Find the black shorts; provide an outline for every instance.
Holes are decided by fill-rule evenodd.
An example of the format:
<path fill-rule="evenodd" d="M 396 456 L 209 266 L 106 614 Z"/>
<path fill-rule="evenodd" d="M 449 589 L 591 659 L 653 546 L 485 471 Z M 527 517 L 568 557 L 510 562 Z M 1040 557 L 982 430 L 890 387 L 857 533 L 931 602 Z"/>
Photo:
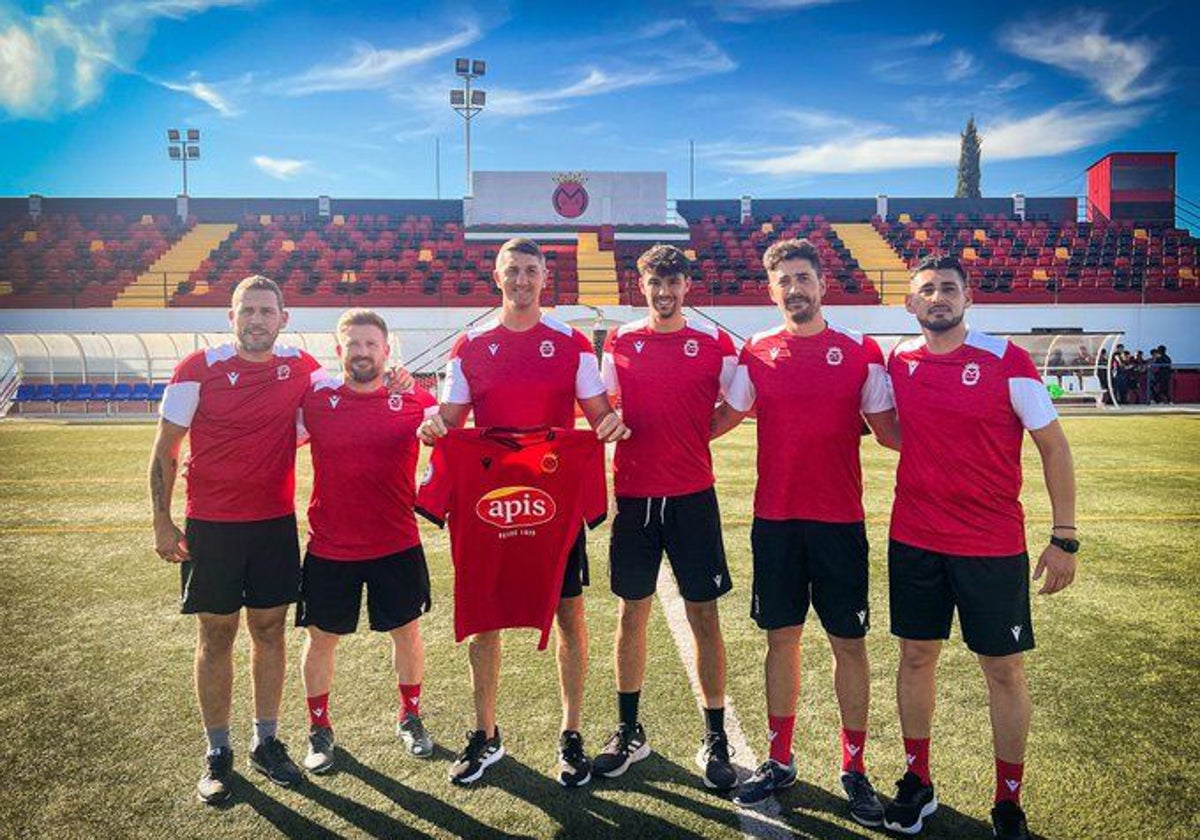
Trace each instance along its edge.
<path fill-rule="evenodd" d="M 969 649 L 978 655 L 1005 656 L 1035 648 L 1030 606 L 1029 562 L 1027 553 L 998 557 L 974 557 L 940 554 L 893 540 L 889 544 L 889 560 L 891 633 L 901 638 L 913 640 L 944 640 L 949 638 L 954 610 L 958 610 L 963 637 Z"/>
<path fill-rule="evenodd" d="M 718 502 L 713 487 L 696 493 L 671 497 L 617 497 L 617 512 L 611 529 L 610 550 L 610 586 L 615 595 L 627 600 L 639 600 L 654 594 L 663 552 L 667 553 L 682 599 L 691 602 L 704 602 L 714 600 L 732 589 L 723 543 Z"/>
<path fill-rule="evenodd" d="M 803 625 L 811 602 L 827 634 L 843 638 L 863 638 L 871 624 L 868 598 L 869 550 L 864 522 L 833 523 L 810 520 L 768 520 L 755 517 L 753 521 L 751 535 L 754 574 L 751 615 L 761 629 L 768 630 Z"/>
<path fill-rule="evenodd" d="M 582 595 L 584 587 L 590 584 L 585 531 L 581 528 L 574 543 L 569 552 L 564 571 L 564 576 L 560 593 L 560 598 L 576 597 Z"/>
<path fill-rule="evenodd" d="M 417 545 L 398 553 L 370 560 L 344 561 L 326 559 L 308 552 L 304 559 L 300 601 L 296 617 L 296 626 L 313 626 L 326 632 L 342 635 L 355 632 L 358 623 L 364 584 L 366 588 L 370 629 L 385 633 L 407 624 L 431 608 L 431 591 L 428 569 L 422 547 Z"/>
<path fill-rule="evenodd" d="M 295 515 L 273 519 L 247 522 L 218 522 L 190 519 L 185 522 L 185 538 L 191 559 L 181 565 L 181 612 L 188 614 L 196 613 L 233 614 L 243 607 L 263 609 L 294 603 L 298 598 L 300 578 L 300 549 Z"/>

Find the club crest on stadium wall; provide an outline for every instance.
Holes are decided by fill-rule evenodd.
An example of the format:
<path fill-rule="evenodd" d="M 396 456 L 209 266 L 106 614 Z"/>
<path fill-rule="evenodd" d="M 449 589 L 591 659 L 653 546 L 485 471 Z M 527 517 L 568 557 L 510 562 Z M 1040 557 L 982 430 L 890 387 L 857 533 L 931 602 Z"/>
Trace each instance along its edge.
<path fill-rule="evenodd" d="M 558 185 L 552 195 L 552 203 L 555 210 L 562 217 L 572 219 L 582 216 L 586 211 L 589 205 L 589 195 L 584 185 L 587 179 L 583 172 L 564 172 L 554 175 L 553 179 Z"/>

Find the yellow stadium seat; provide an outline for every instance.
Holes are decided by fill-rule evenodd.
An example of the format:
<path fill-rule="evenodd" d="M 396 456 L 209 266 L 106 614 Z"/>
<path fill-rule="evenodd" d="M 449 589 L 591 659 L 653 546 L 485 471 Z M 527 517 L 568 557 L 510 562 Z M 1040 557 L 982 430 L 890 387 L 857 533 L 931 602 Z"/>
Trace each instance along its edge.
<path fill-rule="evenodd" d="M 774 231 L 773 223 L 769 222 L 763 222 L 760 229 L 762 233 L 769 233 Z"/>
<path fill-rule="evenodd" d="M 12 294 L 13 290 L 12 284 L 9 282 L 0 282 L 0 296 Z"/>
<path fill-rule="evenodd" d="M 1070 254 L 1069 250 L 1065 247 L 1057 247 L 1055 250 L 1055 258 L 1062 260 L 1067 260 L 1070 258 Z"/>
<path fill-rule="evenodd" d="M 296 246 L 294 241 L 289 239 L 285 239 L 281 244 L 280 250 L 284 252 L 290 252 L 294 251 Z"/>
<path fill-rule="evenodd" d="M 343 214 L 337 214 L 333 216 L 332 223 L 335 226 L 345 226 L 345 219 Z"/>
<path fill-rule="evenodd" d="M 101 240 L 92 240 L 89 247 L 89 251 L 94 253 L 96 252 L 100 252 L 105 250 L 105 243 Z"/>
<path fill-rule="evenodd" d="M 925 229 L 917 229 L 914 234 L 914 239 L 921 242 L 927 241 L 928 234 Z"/>
<path fill-rule="evenodd" d="M 1046 281 L 1048 278 L 1047 272 L 1043 269 L 1034 269 L 1032 273 L 1032 279 L 1042 281 Z"/>
<path fill-rule="evenodd" d="M 911 216 L 906 213 L 901 213 L 898 217 L 898 221 L 903 224 L 907 224 L 911 222 Z"/>
<path fill-rule="evenodd" d="M 38 240 L 38 235 L 37 231 L 26 231 L 23 235 L 22 242 L 27 243 L 36 243 Z"/>
<path fill-rule="evenodd" d="M 1193 268 L 1189 267 L 1181 267 L 1179 271 L 1180 278 L 1194 280 L 1196 279 L 1196 274 Z"/>
<path fill-rule="evenodd" d="M 154 222 L 153 216 L 149 214 L 145 214 L 141 216 L 140 224 L 144 226 L 152 226 Z"/>
<path fill-rule="evenodd" d="M 973 233 L 973 240 L 979 242 L 987 242 L 987 236 L 985 231 L 981 229 L 975 229 Z"/>
<path fill-rule="evenodd" d="M 1135 229 L 1133 233 L 1134 238 L 1139 239 L 1148 239 L 1148 235 L 1146 229 Z"/>
<path fill-rule="evenodd" d="M 272 216 L 269 214 L 263 214 L 259 216 L 259 221 L 260 225 L 267 226 L 272 223 Z"/>
<path fill-rule="evenodd" d="M 418 260 L 421 262 L 431 262 L 433 258 L 432 251 L 429 249 L 421 249 L 419 253 Z"/>
<path fill-rule="evenodd" d="M 976 251 L 973 247 L 965 247 L 962 251 L 962 258 L 973 261 L 978 259 L 978 255 Z"/>
<path fill-rule="evenodd" d="M 352 283 L 356 283 L 357 279 L 356 272 L 352 270 L 347 270 L 343 272 L 342 279 L 343 282 Z"/>
<path fill-rule="evenodd" d="M 685 254 L 689 259 L 693 261 L 697 259 L 694 249 L 686 249 Z"/>

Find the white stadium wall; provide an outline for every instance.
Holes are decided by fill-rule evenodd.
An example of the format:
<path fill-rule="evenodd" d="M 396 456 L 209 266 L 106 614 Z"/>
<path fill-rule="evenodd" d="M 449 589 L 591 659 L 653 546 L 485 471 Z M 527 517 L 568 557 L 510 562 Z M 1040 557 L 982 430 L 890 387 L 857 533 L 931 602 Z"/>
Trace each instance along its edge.
<path fill-rule="evenodd" d="M 473 174 L 473 197 L 463 202 L 466 225 L 664 225 L 667 220 L 667 181 L 665 172 L 632 172 L 478 171 Z"/>
<path fill-rule="evenodd" d="M 972 308 L 968 322 L 980 329 L 1001 334 L 1030 332 L 1033 328 L 1078 328 L 1091 332 L 1124 332 L 1126 346 L 1136 350 L 1167 344 L 1175 364 L 1200 365 L 1200 305 L 1179 304 L 1166 306 L 1144 305 L 1139 306 L 1073 305 L 1048 306 L 1016 305 L 982 305 Z M 0 333 L 215 333 L 228 328 L 224 309 L 181 309 L 147 310 L 89 309 L 65 310 L 0 310 Z M 403 359 L 411 359 L 431 345 L 439 342 L 488 310 L 468 308 L 380 308 L 380 313 L 400 339 Z M 829 306 L 824 309 L 830 319 L 850 328 L 877 335 L 909 334 L 916 331 L 912 317 L 900 307 L 868 306 Z M 777 323 L 777 311 L 768 307 L 710 307 L 703 312 L 743 338 Z M 331 331 L 342 309 L 302 308 L 291 309 L 290 330 L 308 333 Z M 554 316 L 588 331 L 597 321 L 596 311 L 583 306 L 562 306 L 552 311 Z M 609 327 L 645 316 L 646 309 L 623 306 L 604 307 L 602 325 Z"/>

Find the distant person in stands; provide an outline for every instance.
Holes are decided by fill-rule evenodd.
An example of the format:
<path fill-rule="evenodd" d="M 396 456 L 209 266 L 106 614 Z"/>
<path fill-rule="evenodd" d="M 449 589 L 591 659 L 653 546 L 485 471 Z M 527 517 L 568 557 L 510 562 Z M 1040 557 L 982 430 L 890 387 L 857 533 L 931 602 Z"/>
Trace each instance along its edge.
<path fill-rule="evenodd" d="M 1103 393 L 1103 399 L 1106 404 L 1110 402 L 1109 390 L 1110 378 L 1109 374 L 1110 370 L 1109 366 L 1110 364 L 1107 350 L 1102 349 L 1099 354 L 1097 360 L 1097 369 Z"/>
<path fill-rule="evenodd" d="M 1050 353 L 1047 359 L 1047 364 L 1048 372 L 1052 374 L 1059 374 L 1065 366 L 1064 358 L 1061 349 L 1055 348 Z"/>
<path fill-rule="evenodd" d="M 1150 380 L 1151 402 L 1170 404 L 1172 400 L 1171 394 L 1172 362 L 1165 345 L 1160 345 L 1151 351 L 1150 374 Z"/>
<path fill-rule="evenodd" d="M 1144 355 L 1144 351 L 1138 350 L 1131 362 L 1130 390 L 1132 391 L 1131 402 L 1142 404 L 1149 403 L 1149 389 L 1148 384 L 1149 362 Z"/>
<path fill-rule="evenodd" d="M 1074 356 L 1070 362 L 1071 367 L 1076 368 L 1089 368 L 1093 365 L 1094 360 L 1090 354 L 1086 345 L 1080 344 Z"/>

